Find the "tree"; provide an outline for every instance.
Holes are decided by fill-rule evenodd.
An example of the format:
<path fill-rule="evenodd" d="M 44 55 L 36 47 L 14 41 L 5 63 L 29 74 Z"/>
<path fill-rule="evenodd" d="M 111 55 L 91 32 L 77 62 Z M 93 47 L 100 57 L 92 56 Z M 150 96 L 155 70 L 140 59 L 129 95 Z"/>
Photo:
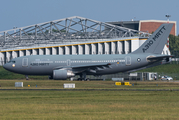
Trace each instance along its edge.
<path fill-rule="evenodd" d="M 174 55 L 179 52 L 179 36 L 169 35 L 169 49 L 172 55 Z M 178 57 L 178 54 L 177 55 Z"/>

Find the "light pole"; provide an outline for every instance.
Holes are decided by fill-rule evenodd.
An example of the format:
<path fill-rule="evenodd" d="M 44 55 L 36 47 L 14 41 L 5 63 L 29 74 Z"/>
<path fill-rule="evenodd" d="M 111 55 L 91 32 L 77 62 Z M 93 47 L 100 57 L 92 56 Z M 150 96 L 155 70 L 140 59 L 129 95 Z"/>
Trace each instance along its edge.
<path fill-rule="evenodd" d="M 171 17 L 171 15 L 167 15 L 169 14 L 165 15 L 166 18 L 167 16 L 167 23 L 169 23 L 169 17 Z"/>

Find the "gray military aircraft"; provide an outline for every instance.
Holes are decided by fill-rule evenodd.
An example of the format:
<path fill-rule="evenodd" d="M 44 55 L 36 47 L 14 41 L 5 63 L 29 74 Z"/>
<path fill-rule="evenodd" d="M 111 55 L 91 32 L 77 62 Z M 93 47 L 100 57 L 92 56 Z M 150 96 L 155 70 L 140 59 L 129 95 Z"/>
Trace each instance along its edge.
<path fill-rule="evenodd" d="M 15 58 L 10 61 L 3 66 L 6 69 L 13 72 L 22 74 L 27 75 L 49 75 L 51 79 L 60 80 L 64 80 L 68 78 L 74 77 L 75 75 L 79 75 L 81 80 L 87 80 L 86 75 L 97 75 L 112 74 L 122 72 L 127 72 L 134 71 L 145 68 L 154 66 L 159 65 L 170 62 L 171 55 L 163 55 L 161 54 L 170 32 L 172 28 L 173 24 L 162 24 L 137 50 L 131 53 L 127 54 L 113 54 L 105 55 L 107 54 L 101 55 L 36 55 L 26 56 Z M 163 61 L 163 63 L 160 62 Z"/>

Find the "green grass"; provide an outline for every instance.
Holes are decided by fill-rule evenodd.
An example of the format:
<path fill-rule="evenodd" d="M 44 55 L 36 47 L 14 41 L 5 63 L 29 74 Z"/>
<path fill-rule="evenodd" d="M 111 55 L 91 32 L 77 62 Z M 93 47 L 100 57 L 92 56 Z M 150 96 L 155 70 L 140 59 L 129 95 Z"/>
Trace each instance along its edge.
<path fill-rule="evenodd" d="M 0 107 L 1 105 L 0 114 L 0 120 L 7 119 L 14 119 L 18 120 L 31 119 L 48 119 L 77 120 L 94 120 L 98 119 L 107 120 L 112 120 L 116 119 L 117 120 L 121 119 L 132 120 L 156 120 L 160 119 L 163 120 L 167 120 L 178 119 L 179 103 L 178 98 L 179 100 L 179 92 L 161 91 L 30 91 L 27 90 L 23 91 L 0 91 Z"/>
<path fill-rule="evenodd" d="M 157 119 L 166 120 L 172 120 L 178 119 L 179 103 L 179 91 L 169 90 L 170 89 L 179 89 L 179 82 L 150 81 L 144 82 L 130 82 L 136 85 L 132 86 L 115 86 L 113 81 L 66 81 L 44 80 L 0 80 L 0 119 L 3 120 L 10 119 L 14 120 L 35 119 L 44 119 L 81 120 L 95 120 L 99 119 L 104 120 L 121 120 L 119 119 L 128 120 L 159 120 Z M 87 90 L 75 91 L 71 90 L 69 91 L 57 90 L 59 89 L 63 89 L 63 83 L 75 83 L 76 89 L 85 89 Z M 169 91 L 114 91 L 113 89 L 117 90 L 118 89 L 166 89 Z M 15 82 L 24 82 L 24 88 L 15 88 L 14 85 Z M 34 90 L 36 89 L 58 89 L 56 90 Z M 3 89 L 15 89 L 13 90 L 1 90 Z M 92 91 L 86 89 L 96 89 Z M 108 89 L 103 91 L 98 89 Z M 28 87 L 29 84 L 32 87 Z M 33 90 L 27 90 L 29 89 L 35 89 Z M 21 90 L 14 90 L 19 89 Z"/>

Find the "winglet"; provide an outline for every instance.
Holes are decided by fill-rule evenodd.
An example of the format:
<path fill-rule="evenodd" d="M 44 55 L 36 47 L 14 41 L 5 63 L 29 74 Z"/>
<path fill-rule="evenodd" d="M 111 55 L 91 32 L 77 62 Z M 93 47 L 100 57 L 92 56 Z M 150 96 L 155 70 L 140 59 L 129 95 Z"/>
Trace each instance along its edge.
<path fill-rule="evenodd" d="M 173 26 L 173 24 L 167 23 L 168 24 L 163 24 L 148 38 L 138 49 L 131 53 L 131 54 L 142 53 L 148 53 L 161 54 L 163 50 L 165 43 L 167 43 L 167 37 L 168 37 Z"/>

